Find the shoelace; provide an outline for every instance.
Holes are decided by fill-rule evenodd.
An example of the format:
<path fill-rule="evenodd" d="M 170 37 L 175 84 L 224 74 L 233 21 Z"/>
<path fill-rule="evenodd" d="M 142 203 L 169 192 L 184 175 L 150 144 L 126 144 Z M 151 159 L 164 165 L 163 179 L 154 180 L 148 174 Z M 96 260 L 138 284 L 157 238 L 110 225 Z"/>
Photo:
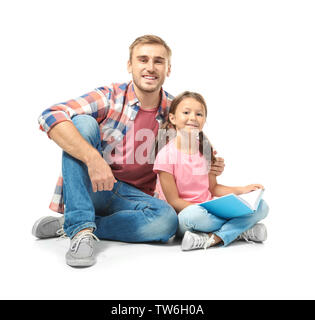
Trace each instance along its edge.
<path fill-rule="evenodd" d="M 61 237 L 67 237 L 65 232 L 62 226 L 60 229 L 56 231 L 56 234 Z"/>
<path fill-rule="evenodd" d="M 193 247 L 196 248 L 200 248 L 204 245 L 207 240 L 208 237 L 209 239 L 208 235 L 204 234 L 195 234 L 193 237 Z"/>
<path fill-rule="evenodd" d="M 209 247 L 213 244 L 215 243 L 214 235 L 211 235 L 211 237 L 208 236 L 208 234 L 197 234 L 199 235 L 194 237 L 194 242 L 193 247 L 197 248 L 201 248 L 203 247 L 205 249 Z"/>
<path fill-rule="evenodd" d="M 90 230 L 86 230 L 75 236 L 75 238 L 70 248 L 71 250 L 75 252 L 77 251 L 80 244 L 82 240 L 86 239 L 89 240 L 92 238 L 93 238 L 97 241 L 99 241 L 99 240 Z"/>
<path fill-rule="evenodd" d="M 255 244 L 255 242 L 251 240 L 249 240 L 250 236 L 252 235 L 253 238 L 254 236 L 254 234 L 252 229 L 248 229 L 250 230 L 247 230 L 240 235 L 239 238 L 244 240 L 249 243 L 254 244 Z M 251 235 L 250 234 L 251 232 Z"/>
<path fill-rule="evenodd" d="M 212 234 L 210 238 L 209 236 L 209 239 L 205 242 L 204 247 L 204 249 L 206 249 L 211 246 L 211 245 L 215 243 L 214 235 Z"/>
<path fill-rule="evenodd" d="M 63 228 L 62 226 L 60 229 L 56 231 L 56 233 L 58 237 L 57 241 L 58 240 L 60 240 L 68 238 L 68 237 Z"/>

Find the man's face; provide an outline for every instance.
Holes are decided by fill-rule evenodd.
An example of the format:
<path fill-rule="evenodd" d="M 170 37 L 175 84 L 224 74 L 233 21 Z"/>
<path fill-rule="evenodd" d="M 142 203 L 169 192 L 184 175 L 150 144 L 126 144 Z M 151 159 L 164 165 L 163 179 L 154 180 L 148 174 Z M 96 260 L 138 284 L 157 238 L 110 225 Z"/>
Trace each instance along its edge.
<path fill-rule="evenodd" d="M 145 93 L 151 93 L 160 90 L 164 82 L 166 77 L 170 76 L 170 62 L 167 53 L 166 49 L 162 45 L 156 44 L 138 44 L 133 50 L 132 57 L 132 61 L 128 61 L 128 72 L 132 74 L 133 81 L 136 87 L 140 90 Z"/>

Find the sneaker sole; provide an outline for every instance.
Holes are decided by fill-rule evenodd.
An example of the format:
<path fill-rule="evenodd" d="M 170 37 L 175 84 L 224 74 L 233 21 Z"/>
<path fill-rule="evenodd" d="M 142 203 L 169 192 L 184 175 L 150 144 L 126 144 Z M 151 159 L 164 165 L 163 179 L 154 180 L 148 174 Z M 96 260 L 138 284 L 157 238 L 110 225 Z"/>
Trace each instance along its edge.
<path fill-rule="evenodd" d="M 66 255 L 66 261 L 67 265 L 68 265 L 72 267 L 89 267 L 95 264 L 96 260 L 97 259 L 75 259 L 71 257 L 68 257 L 68 252 Z"/>

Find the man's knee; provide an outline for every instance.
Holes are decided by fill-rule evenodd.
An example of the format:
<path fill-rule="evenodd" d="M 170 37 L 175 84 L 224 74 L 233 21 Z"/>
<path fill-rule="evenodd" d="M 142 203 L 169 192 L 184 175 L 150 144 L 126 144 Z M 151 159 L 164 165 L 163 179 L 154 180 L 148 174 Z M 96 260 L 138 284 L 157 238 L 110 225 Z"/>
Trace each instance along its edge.
<path fill-rule="evenodd" d="M 100 141 L 100 132 L 99 125 L 96 120 L 96 119 L 91 116 L 87 115 L 77 115 L 72 118 L 72 121 L 75 126 L 78 130 L 84 139 L 86 140 L 94 146 L 96 142 Z"/>
<path fill-rule="evenodd" d="M 178 225 L 178 220 L 176 212 L 171 206 L 166 203 L 159 208 L 160 212 L 160 213 L 154 223 L 159 234 L 158 239 L 159 237 L 161 241 L 165 242 L 169 240 L 176 232 Z"/>
<path fill-rule="evenodd" d="M 167 223 L 168 227 L 167 230 L 169 234 L 174 235 L 176 232 L 178 225 L 178 217 L 175 210 L 170 206 L 166 209 L 166 215 Z"/>

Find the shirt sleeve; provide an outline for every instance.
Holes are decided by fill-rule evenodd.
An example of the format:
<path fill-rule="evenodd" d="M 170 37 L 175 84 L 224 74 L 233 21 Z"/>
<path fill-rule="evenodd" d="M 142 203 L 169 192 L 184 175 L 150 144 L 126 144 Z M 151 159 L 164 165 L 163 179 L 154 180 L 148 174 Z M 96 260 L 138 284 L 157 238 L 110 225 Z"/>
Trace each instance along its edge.
<path fill-rule="evenodd" d="M 105 119 L 109 109 L 110 105 L 110 99 L 112 92 L 111 87 L 102 87 L 94 90 L 86 94 L 74 99 L 54 105 L 47 109 L 43 111 L 41 115 L 39 116 L 38 121 L 41 130 L 47 133 L 57 124 L 64 121 L 71 121 L 71 118 L 77 115 L 83 114 L 92 116 L 100 123 Z"/>
<path fill-rule="evenodd" d="M 171 160 L 170 162 L 171 157 L 171 153 L 168 147 L 169 146 L 166 146 L 160 150 L 157 155 L 154 163 L 153 170 L 156 173 L 158 173 L 158 171 L 162 171 L 167 172 L 173 175 L 174 175 L 174 165 Z"/>

